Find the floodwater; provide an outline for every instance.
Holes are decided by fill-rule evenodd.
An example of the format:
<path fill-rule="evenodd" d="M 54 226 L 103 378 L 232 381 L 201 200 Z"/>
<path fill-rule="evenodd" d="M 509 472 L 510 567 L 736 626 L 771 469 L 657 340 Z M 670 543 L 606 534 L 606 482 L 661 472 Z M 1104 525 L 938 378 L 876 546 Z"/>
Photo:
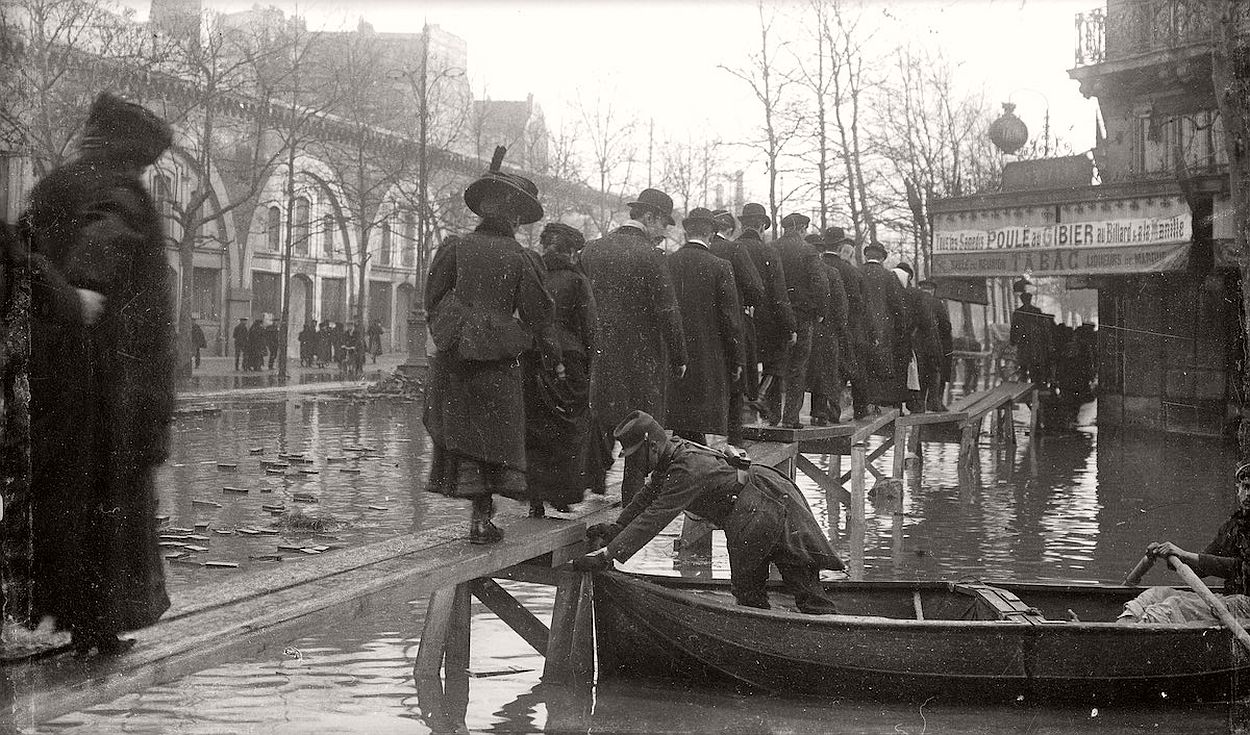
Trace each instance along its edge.
<path fill-rule="evenodd" d="M 311 630 L 282 653 L 223 665 L 44 725 L 39 733 L 184 733 L 188 734 L 419 733 L 451 731 L 460 721 L 472 732 L 873 733 L 1212 733 L 1230 729 L 1227 704 L 1090 709 L 1021 705 L 980 707 L 932 701 L 921 705 L 799 700 L 683 686 L 612 682 L 598 686 L 590 699 L 538 684 L 543 658 L 475 602 L 468 693 L 418 691 L 411 674 L 426 601 L 415 600 L 338 627 Z M 1201 547 L 1232 509 L 1234 451 L 1214 441 L 1083 429 L 1022 439 L 1013 455 L 982 442 L 979 486 L 960 491 L 955 468 L 956 445 L 926 444 L 922 473 L 910 470 L 900 517 L 890 499 L 871 496 L 864 561 L 867 578 L 1070 580 L 1117 582 L 1140 557 L 1146 542 L 1170 539 L 1189 549 Z M 181 416 L 177 422 L 174 454 L 161 473 L 162 509 L 174 534 L 200 537 L 181 541 L 207 550 L 166 549 L 169 554 L 188 554 L 167 569 L 175 601 L 224 578 L 279 564 L 299 564 L 316 547 L 344 547 L 463 521 L 468 512 L 458 503 L 421 491 L 429 448 L 416 402 L 303 395 L 220 403 L 221 412 Z M 676 573 L 670 533 L 657 539 L 627 566 L 651 572 Z M 507 582 L 512 594 L 541 616 L 550 612 L 552 593 L 548 588 Z M 320 517 L 331 526 L 318 535 L 280 524 L 277 506 Z M 815 514 L 828 522 L 823 493 L 803 481 Z M 260 460 L 275 460 L 278 452 L 306 460 L 266 473 Z M 713 574 L 728 575 L 719 533 Z M 849 555 L 844 516 L 839 522 L 838 552 Z M 1145 581 L 1169 582 L 1168 573 L 1157 568 Z M 237 568 L 203 567 L 202 560 L 239 564 Z"/>

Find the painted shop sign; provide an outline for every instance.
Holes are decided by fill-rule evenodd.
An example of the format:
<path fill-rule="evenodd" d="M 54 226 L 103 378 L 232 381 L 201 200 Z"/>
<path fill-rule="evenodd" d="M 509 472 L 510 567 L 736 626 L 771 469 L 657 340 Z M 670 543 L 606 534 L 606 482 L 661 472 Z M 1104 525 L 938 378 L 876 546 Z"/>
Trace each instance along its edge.
<path fill-rule="evenodd" d="M 1192 234 L 1192 219 L 1189 212 L 1173 216 L 996 228 L 989 230 L 938 230 L 935 234 L 932 274 L 950 276 L 986 276 L 1017 275 L 1027 272 L 1041 275 L 1118 274 L 1184 269 Z"/>

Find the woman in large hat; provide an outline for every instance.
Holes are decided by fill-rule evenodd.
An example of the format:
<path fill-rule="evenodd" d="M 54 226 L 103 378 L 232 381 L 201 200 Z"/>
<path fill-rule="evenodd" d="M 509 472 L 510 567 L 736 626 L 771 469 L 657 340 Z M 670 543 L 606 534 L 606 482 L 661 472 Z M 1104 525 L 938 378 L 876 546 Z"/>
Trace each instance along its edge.
<path fill-rule="evenodd" d="M 482 220 L 473 232 L 442 245 L 436 253 L 428 277 L 425 300 L 437 352 L 431 358 L 424 421 L 433 444 L 429 489 L 440 494 L 473 500 L 469 541 L 482 544 L 500 541 L 502 533 L 491 521 L 495 493 L 519 500 L 526 499 L 525 418 L 521 369 L 517 356 L 533 346 L 535 337 L 549 333 L 552 316 L 552 301 L 543 286 L 541 272 L 514 237 L 517 226 L 538 221 L 544 215 L 533 181 L 500 169 L 505 149 L 497 148 L 488 171 L 465 190 L 465 203 Z"/>

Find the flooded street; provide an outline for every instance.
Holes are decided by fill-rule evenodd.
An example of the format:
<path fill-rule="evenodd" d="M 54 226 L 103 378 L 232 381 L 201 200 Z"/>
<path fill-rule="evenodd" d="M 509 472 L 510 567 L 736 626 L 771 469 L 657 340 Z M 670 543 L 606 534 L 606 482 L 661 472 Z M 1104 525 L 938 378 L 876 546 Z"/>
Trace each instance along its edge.
<path fill-rule="evenodd" d="M 1100 433 L 1089 429 L 1022 440 L 1013 458 L 982 445 L 980 489 L 959 491 L 955 444 L 926 444 L 923 473 L 909 472 L 901 537 L 887 504 L 869 506 L 865 566 L 868 579 L 984 579 L 1120 581 L 1149 541 L 1171 539 L 1186 548 L 1200 548 L 1232 509 L 1232 452 L 1206 440 Z M 171 545 L 166 552 L 187 555 L 169 564 L 168 575 L 175 604 L 222 579 L 323 553 L 461 521 L 467 513 L 459 504 L 422 491 L 428 447 L 418 403 L 305 395 L 215 403 L 222 411 L 180 416 L 175 426 L 175 452 L 160 474 L 161 506 L 174 535 L 194 535 L 199 552 Z M 1227 705 L 1103 709 L 1020 706 L 981 708 L 932 702 L 923 706 L 814 701 L 615 682 L 598 687 L 592 703 L 538 684 L 543 660 L 515 634 L 475 602 L 470 686 L 464 720 L 473 732 L 846 732 L 915 733 L 1223 732 L 1229 717 Z M 221 666 L 49 723 L 39 733 L 425 733 L 446 727 L 438 708 L 464 706 L 419 695 L 411 674 L 426 601 L 416 600 L 336 627 L 312 630 L 280 654 Z M 675 573 L 670 534 L 658 538 L 628 566 L 656 573 Z M 550 588 L 506 582 L 515 596 L 541 616 L 551 610 Z M 328 526 L 315 534 L 281 524 L 278 506 L 320 516 Z M 804 479 L 801 484 L 821 522 L 828 522 L 823 494 Z M 713 573 L 726 577 L 728 566 L 719 532 Z M 1161 567 L 1145 579 L 1147 584 L 1173 581 Z M 844 517 L 836 549 L 848 553 Z M 205 560 L 238 564 L 237 568 L 199 566 Z M 286 467 L 261 467 L 282 453 Z"/>

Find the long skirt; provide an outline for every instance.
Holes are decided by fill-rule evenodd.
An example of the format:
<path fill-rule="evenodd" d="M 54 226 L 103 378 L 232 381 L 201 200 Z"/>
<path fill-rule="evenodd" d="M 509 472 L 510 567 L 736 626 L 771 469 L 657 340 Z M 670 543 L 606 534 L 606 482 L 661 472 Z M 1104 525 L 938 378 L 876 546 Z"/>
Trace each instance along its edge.
<path fill-rule="evenodd" d="M 525 388 L 527 477 L 529 498 L 534 501 L 545 501 L 557 505 L 566 505 L 580 502 L 590 481 L 587 465 L 590 450 L 589 377 L 584 353 L 575 351 L 564 352 L 562 359 L 565 368 L 565 378 L 560 380 L 544 369 L 540 356 L 531 351 L 524 356 Z"/>

